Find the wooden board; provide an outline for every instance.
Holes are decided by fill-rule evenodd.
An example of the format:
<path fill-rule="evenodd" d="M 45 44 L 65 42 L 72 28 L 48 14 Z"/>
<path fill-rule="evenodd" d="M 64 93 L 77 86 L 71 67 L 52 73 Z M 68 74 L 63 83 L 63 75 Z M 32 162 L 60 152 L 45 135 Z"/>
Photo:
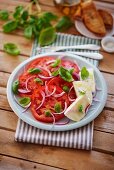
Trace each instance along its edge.
<path fill-rule="evenodd" d="M 34 169 L 43 170 L 57 170 L 61 169 L 78 170 L 89 170 L 93 169 L 98 170 L 114 170 L 114 59 L 113 61 L 114 55 L 104 52 L 102 48 L 100 49 L 100 53 L 103 54 L 104 58 L 99 64 L 99 68 L 102 72 L 107 84 L 108 88 L 108 96 L 106 104 L 104 109 L 100 115 L 95 119 L 94 126 L 93 147 L 92 151 L 85 151 L 73 149 L 55 147 L 39 145 L 31 144 L 19 143 L 14 141 L 15 131 L 18 119 L 15 113 L 13 112 L 8 103 L 6 93 L 6 88 L 8 79 L 11 73 L 17 65 L 29 58 L 31 52 L 32 44 L 33 40 L 29 40 L 23 37 L 23 32 L 19 30 L 20 31 L 15 31 L 11 34 L 4 34 L 2 28 L 4 21 L 0 21 L 0 170 L 21 170 L 19 169 L 30 170 Z M 27 5 L 28 2 L 21 0 L 9 0 L 11 1 L 4 0 L 0 0 L 0 9 L 6 9 L 11 12 L 14 11 L 15 7 L 19 5 Z M 6 54 L 3 50 L 3 44 L 6 42 L 12 42 L 17 43 L 22 53 L 18 56 L 13 56 Z M 57 14 L 58 16 L 62 15 L 58 9 L 54 7 L 53 0 L 40 0 L 41 8 L 45 11 L 51 11 Z M 74 26 L 66 32 L 71 34 L 79 35 Z M 108 0 L 106 1 L 112 1 Z"/>

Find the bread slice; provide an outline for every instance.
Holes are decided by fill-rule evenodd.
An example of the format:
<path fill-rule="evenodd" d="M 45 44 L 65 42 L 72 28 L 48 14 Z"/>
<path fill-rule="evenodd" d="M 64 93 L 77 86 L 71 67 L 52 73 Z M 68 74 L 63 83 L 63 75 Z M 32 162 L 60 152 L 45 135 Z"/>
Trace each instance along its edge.
<path fill-rule="evenodd" d="M 92 1 L 88 1 L 81 3 L 82 13 L 82 15 L 83 21 L 86 27 L 92 32 L 100 36 L 104 36 L 106 33 L 106 31 L 104 23 L 102 18 L 101 17 L 94 4 Z"/>
<path fill-rule="evenodd" d="M 107 11 L 105 10 L 99 9 L 98 11 L 103 20 L 104 23 L 106 28 L 108 29 L 112 29 L 113 25 L 113 18 L 111 14 Z"/>

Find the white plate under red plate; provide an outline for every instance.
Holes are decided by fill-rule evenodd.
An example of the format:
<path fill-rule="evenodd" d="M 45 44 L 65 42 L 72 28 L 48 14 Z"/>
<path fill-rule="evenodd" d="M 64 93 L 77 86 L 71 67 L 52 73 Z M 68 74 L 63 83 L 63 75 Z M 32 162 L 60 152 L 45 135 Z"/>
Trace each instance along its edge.
<path fill-rule="evenodd" d="M 12 109 L 20 119 L 33 126 L 38 128 L 53 131 L 63 131 L 75 129 L 83 126 L 87 124 L 97 117 L 100 114 L 104 107 L 106 102 L 107 96 L 107 87 L 104 79 L 102 75 L 98 69 L 93 65 L 86 60 L 81 58 L 78 56 L 71 54 L 56 52 L 54 53 L 47 53 L 36 56 L 28 59 L 20 64 L 12 73 L 9 78 L 7 86 L 7 95 L 8 101 Z M 61 55 L 62 55 L 66 56 L 66 60 L 67 58 L 69 59 L 77 62 L 80 67 L 86 66 L 88 68 L 93 68 L 94 70 L 96 85 L 97 88 L 102 89 L 99 91 L 97 91 L 96 98 L 100 101 L 94 101 L 88 112 L 84 118 L 78 122 L 70 121 L 70 123 L 65 125 L 55 125 L 53 126 L 52 124 L 44 123 L 37 121 L 33 116 L 30 110 L 27 111 L 23 113 L 22 114 L 23 108 L 18 105 L 15 101 L 14 99 L 14 95 L 12 91 L 12 84 L 18 77 L 23 71 L 26 65 L 37 58 L 45 56 L 55 56 L 55 58 Z M 65 120 L 60 120 L 63 121 Z"/>

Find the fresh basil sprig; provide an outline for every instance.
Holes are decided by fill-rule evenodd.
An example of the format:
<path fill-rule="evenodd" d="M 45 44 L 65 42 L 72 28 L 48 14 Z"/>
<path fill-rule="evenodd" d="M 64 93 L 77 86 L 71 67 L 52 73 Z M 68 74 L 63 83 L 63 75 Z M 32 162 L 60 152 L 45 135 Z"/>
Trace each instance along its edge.
<path fill-rule="evenodd" d="M 81 76 L 82 80 L 84 80 L 88 78 L 89 74 L 89 73 L 86 67 L 83 67 L 81 70 Z"/>
<path fill-rule="evenodd" d="M 12 90 L 14 94 L 18 94 L 19 82 L 19 80 L 15 80 L 13 83 L 12 88 Z"/>
<path fill-rule="evenodd" d="M 5 44 L 4 45 L 4 51 L 7 53 L 11 55 L 14 55 L 15 56 L 20 54 L 20 51 L 16 45 L 12 43 L 7 43 Z"/>

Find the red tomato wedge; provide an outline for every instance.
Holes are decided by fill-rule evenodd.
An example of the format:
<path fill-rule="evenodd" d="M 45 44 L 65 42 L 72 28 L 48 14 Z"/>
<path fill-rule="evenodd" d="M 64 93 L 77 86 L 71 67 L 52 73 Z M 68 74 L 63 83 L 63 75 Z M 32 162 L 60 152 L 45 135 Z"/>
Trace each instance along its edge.
<path fill-rule="evenodd" d="M 61 62 L 57 63 L 57 59 L 54 57 L 43 57 L 34 60 L 27 65 L 23 73 L 19 76 L 18 81 L 19 79 L 19 87 L 18 91 L 19 91 L 18 95 L 21 97 L 30 97 L 31 101 L 31 105 L 30 108 L 31 112 L 35 119 L 42 122 L 48 123 L 52 123 L 60 120 L 65 117 L 64 113 L 65 107 L 68 107 L 72 102 L 72 100 L 69 100 L 69 95 L 71 99 L 76 99 L 76 95 L 74 89 L 73 87 L 72 89 L 73 83 L 72 84 L 73 77 L 72 72 L 69 71 L 73 69 L 73 73 L 79 74 L 79 69 L 78 65 L 74 62 L 70 60 L 64 59 L 59 59 L 60 61 Z M 60 71 L 59 71 L 62 66 L 63 70 L 66 69 L 65 74 L 64 71 L 60 75 Z M 57 75 L 53 75 L 52 73 L 56 71 L 58 71 Z M 40 72 L 35 72 L 34 70 L 36 69 L 40 69 Z M 71 81 L 67 81 L 67 80 L 70 76 Z M 28 71 L 33 68 L 33 72 Z M 66 75 L 66 79 L 64 78 Z M 52 65 L 55 64 L 54 66 Z"/>

